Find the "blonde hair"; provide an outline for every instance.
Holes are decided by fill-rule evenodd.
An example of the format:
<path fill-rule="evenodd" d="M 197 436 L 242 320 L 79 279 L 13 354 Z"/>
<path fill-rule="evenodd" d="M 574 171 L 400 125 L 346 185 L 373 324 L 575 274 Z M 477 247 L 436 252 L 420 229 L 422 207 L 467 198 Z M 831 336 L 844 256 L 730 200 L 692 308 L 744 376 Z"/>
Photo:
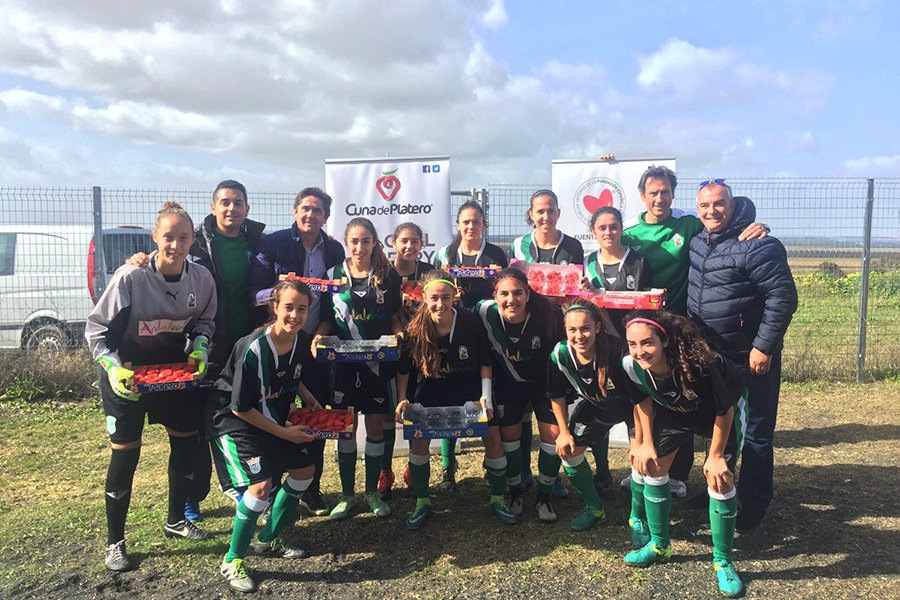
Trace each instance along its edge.
<path fill-rule="evenodd" d="M 441 365 L 441 358 L 437 343 L 439 338 L 436 324 L 428 312 L 420 307 L 410 322 L 407 328 L 406 340 L 409 345 L 412 361 L 425 377 L 436 377 Z M 434 269 L 424 274 L 421 278 L 423 286 L 431 281 L 440 280 L 454 281 L 452 277 L 447 271 L 440 269 Z"/>
<path fill-rule="evenodd" d="M 174 201 L 166 201 L 163 205 L 162 209 L 159 212 L 156 222 L 155 229 L 159 227 L 162 218 L 171 216 L 188 219 L 192 232 L 194 228 L 193 222 L 187 211 L 179 204 Z"/>

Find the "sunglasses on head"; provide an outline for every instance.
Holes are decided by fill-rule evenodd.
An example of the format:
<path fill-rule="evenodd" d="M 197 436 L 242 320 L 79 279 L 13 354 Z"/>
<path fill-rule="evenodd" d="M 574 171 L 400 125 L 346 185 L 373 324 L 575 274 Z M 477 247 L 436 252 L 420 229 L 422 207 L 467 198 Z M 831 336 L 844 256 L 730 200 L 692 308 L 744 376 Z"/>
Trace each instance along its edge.
<path fill-rule="evenodd" d="M 699 187 L 702 188 L 708 185 L 712 184 L 721 185 L 725 184 L 726 180 L 724 179 L 712 179 L 710 180 L 705 180 L 700 182 Z"/>

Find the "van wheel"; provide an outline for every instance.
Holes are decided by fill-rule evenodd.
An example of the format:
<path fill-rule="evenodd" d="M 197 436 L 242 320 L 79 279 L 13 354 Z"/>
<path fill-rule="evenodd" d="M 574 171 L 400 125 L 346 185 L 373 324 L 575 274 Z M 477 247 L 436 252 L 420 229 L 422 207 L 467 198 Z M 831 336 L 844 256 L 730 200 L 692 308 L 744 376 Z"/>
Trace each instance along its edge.
<path fill-rule="evenodd" d="M 26 339 L 24 347 L 26 351 L 52 355 L 57 354 L 66 348 L 68 339 L 66 335 L 60 327 L 54 324 L 46 323 L 38 326 L 29 333 Z"/>

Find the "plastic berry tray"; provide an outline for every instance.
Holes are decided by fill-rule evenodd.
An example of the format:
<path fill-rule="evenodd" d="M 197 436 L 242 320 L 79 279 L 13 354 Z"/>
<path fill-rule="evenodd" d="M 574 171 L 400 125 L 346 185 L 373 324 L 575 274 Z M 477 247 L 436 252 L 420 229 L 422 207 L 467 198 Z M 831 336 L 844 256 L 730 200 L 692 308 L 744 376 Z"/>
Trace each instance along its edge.
<path fill-rule="evenodd" d="M 386 362 L 397 361 L 399 357 L 399 341 L 396 335 L 384 335 L 376 340 L 341 340 L 335 336 L 326 337 L 320 340 L 316 349 L 316 361 L 322 363 L 378 362 Z"/>
<path fill-rule="evenodd" d="M 555 298 L 560 299 L 577 295 L 581 292 L 580 283 L 583 276 L 583 265 L 558 265 L 538 263 L 530 263 L 523 261 L 514 261 L 511 266 L 520 269 L 526 274 L 530 285 L 533 290 L 551 299 Z"/>
<path fill-rule="evenodd" d="M 196 366 L 193 362 L 177 363 L 133 366 L 128 362 L 124 366 L 135 373 L 131 381 L 136 392 L 143 393 L 149 393 L 165 391 L 188 390 L 200 387 L 203 378 L 196 371 Z"/>
<path fill-rule="evenodd" d="M 353 408 L 349 406 L 346 410 L 312 409 L 298 409 L 291 412 L 288 419 L 293 425 L 306 426 L 311 434 L 320 439 L 352 439 L 354 434 L 353 419 Z"/>
<path fill-rule="evenodd" d="M 486 437 L 488 430 L 488 421 L 486 413 L 476 403 L 468 402 L 462 407 L 423 407 L 417 404 L 411 404 L 403 414 L 403 432 L 405 440 L 418 439 L 432 439 Z M 477 412 L 477 418 L 472 417 Z"/>
<path fill-rule="evenodd" d="M 330 280 L 297 276 L 294 272 L 279 276 L 279 280 L 296 280 L 307 284 L 312 291 L 323 293 L 340 293 L 345 292 L 349 284 L 347 277 L 339 280 Z"/>
<path fill-rule="evenodd" d="M 495 278 L 501 269 L 501 267 L 497 265 L 491 265 L 487 267 L 466 266 L 456 267 L 446 267 L 446 269 L 454 278 Z"/>
<path fill-rule="evenodd" d="M 591 301 L 600 307 L 611 309 L 642 309 L 661 310 L 666 304 L 666 290 L 662 288 L 643 291 L 609 291 L 605 290 L 593 291 L 582 291 L 580 296 Z"/>

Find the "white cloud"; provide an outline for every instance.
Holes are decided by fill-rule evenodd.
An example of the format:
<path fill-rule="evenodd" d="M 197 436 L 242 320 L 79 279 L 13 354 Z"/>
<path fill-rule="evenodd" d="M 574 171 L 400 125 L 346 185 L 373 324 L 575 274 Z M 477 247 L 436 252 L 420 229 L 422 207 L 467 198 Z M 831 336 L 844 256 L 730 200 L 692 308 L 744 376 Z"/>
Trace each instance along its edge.
<path fill-rule="evenodd" d="M 736 105 L 768 100 L 773 93 L 782 101 L 783 107 L 793 111 L 809 112 L 820 107 L 834 83 L 833 77 L 817 71 L 809 71 L 799 74 L 776 70 L 750 63 L 729 47 L 717 49 L 698 47 L 678 38 L 670 38 L 655 52 L 639 59 L 640 69 L 636 81 L 640 88 L 680 105 L 701 110 L 713 105 Z"/>
<path fill-rule="evenodd" d="M 900 155 L 881 155 L 879 156 L 868 156 L 845 160 L 843 164 L 846 169 L 853 173 L 862 174 L 870 177 L 877 176 L 900 176 Z"/>
<path fill-rule="evenodd" d="M 503 0 L 489 0 L 489 5 L 488 9 L 481 18 L 483 25 L 489 29 L 499 29 L 506 25 L 508 21 L 508 15 Z"/>

